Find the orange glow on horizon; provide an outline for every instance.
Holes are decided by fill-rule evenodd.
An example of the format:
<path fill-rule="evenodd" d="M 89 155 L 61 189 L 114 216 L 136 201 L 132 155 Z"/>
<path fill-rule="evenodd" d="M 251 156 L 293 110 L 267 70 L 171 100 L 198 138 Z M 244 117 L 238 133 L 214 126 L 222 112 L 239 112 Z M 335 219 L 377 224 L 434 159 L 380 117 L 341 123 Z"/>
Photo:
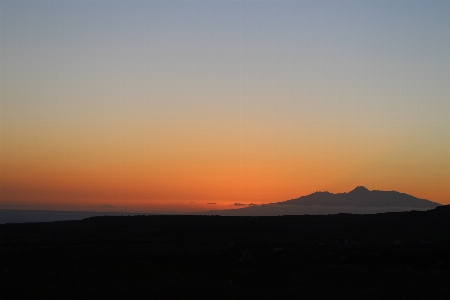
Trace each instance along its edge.
<path fill-rule="evenodd" d="M 358 185 L 364 185 L 370 189 L 389 190 L 396 190 L 445 204 L 446 194 L 438 189 L 429 191 L 429 185 L 412 185 L 408 182 L 420 182 L 413 177 L 403 178 L 394 173 L 389 176 L 382 173 L 369 175 L 356 165 L 341 164 L 325 159 L 320 163 L 309 161 L 294 160 L 287 158 L 278 160 L 272 159 L 260 160 L 247 158 L 247 160 L 222 161 L 206 159 L 195 163 L 189 160 L 182 160 L 177 163 L 151 162 L 146 164 L 126 163 L 70 164 L 66 162 L 53 164 L 37 162 L 33 164 L 3 163 L 1 181 L 2 205 L 10 204 L 21 205 L 25 207 L 52 207 L 56 209 L 100 210 L 103 205 L 107 204 L 115 206 L 117 210 L 123 209 L 137 211 L 201 211 L 215 209 L 232 209 L 234 203 L 261 204 L 282 201 L 309 194 L 315 191 L 346 192 Z M 433 186 L 440 187 L 443 182 L 436 181 Z"/>

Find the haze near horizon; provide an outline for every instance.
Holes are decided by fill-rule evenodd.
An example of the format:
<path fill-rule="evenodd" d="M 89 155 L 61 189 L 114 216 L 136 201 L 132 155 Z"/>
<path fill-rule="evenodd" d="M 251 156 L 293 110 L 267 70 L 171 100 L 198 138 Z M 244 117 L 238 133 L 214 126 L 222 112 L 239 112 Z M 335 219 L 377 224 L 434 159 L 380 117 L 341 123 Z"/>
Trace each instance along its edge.
<path fill-rule="evenodd" d="M 346 192 L 361 184 L 371 190 L 394 190 L 443 204 L 450 204 L 450 10 L 449 1 L 58 1 L 8 1 L 0 0 L 0 208 L 75 210 L 96 210 L 108 205 L 118 210 L 186 212 L 234 208 L 236 204 L 262 204 L 287 200 L 318 191 Z"/>

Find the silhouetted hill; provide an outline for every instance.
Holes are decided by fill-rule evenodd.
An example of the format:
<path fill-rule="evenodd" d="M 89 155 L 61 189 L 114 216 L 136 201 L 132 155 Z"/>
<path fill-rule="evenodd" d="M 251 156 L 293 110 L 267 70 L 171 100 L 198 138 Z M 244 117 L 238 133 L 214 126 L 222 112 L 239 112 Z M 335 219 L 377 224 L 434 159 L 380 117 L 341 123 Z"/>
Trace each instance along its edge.
<path fill-rule="evenodd" d="M 213 214 L 233 216 L 265 216 L 288 215 L 319 214 L 336 214 L 341 213 L 364 214 L 370 214 L 390 212 L 398 212 L 416 210 L 428 210 L 442 205 L 425 199 L 417 198 L 413 196 L 395 191 L 384 191 L 374 190 L 370 191 L 366 188 L 362 186 L 358 186 L 352 191 L 345 193 L 316 192 L 309 195 L 281 202 L 269 204 L 251 206 L 238 209 L 209 211 L 207 214 Z"/>
<path fill-rule="evenodd" d="M 91 217 L 83 220 L 40 223 L 0 224 L 0 299 L 78 299 L 83 298 L 114 299 L 118 298 L 149 299 L 312 299 L 447 299 L 450 292 L 450 205 L 427 210 L 364 215 L 350 214 L 261 217 L 231 217 L 186 215 L 114 216 Z"/>
<path fill-rule="evenodd" d="M 417 198 L 413 196 L 395 191 L 386 191 L 374 190 L 370 191 L 366 188 L 362 186 L 359 186 L 347 193 L 339 193 L 335 194 L 327 192 L 316 192 L 309 195 L 277 203 L 283 205 L 304 205 L 308 206 L 312 205 L 329 206 L 344 206 L 367 207 L 402 207 L 433 208 L 440 206 L 440 204 L 424 199 Z"/>

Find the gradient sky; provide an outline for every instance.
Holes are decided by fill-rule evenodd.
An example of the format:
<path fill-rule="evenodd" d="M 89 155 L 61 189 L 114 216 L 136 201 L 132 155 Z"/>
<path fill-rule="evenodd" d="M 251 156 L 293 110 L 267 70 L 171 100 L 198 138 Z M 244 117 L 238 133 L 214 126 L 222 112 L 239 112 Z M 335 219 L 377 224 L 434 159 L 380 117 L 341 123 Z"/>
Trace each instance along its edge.
<path fill-rule="evenodd" d="M 346 192 L 358 185 L 377 190 L 395 190 L 450 205 L 450 1 L 73 1 L 0 1 L 0 6 L 0 176 L 1 208 L 100 209 L 107 203 L 125 211 L 193 211 L 234 207 L 234 203 L 266 203 L 286 200 L 317 191 Z"/>

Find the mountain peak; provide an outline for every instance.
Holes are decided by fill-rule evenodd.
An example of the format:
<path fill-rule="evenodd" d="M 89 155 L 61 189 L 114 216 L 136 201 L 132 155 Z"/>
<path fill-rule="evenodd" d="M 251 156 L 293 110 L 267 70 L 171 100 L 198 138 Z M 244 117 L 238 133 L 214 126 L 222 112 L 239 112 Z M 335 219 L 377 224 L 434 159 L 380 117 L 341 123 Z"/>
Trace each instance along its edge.
<path fill-rule="evenodd" d="M 363 186 L 357 186 L 356 188 L 349 192 L 352 193 L 364 193 L 369 192 L 369 190 Z"/>
<path fill-rule="evenodd" d="M 358 186 L 351 191 L 335 194 L 327 192 L 317 192 L 297 198 L 277 203 L 244 208 L 238 209 L 227 215 L 278 215 L 317 214 L 325 214 L 348 213 L 369 214 L 400 211 L 423 210 L 429 210 L 441 206 L 441 204 L 424 199 L 417 198 L 411 195 L 394 191 L 370 190 L 362 186 Z M 440 209 L 435 212 L 439 215 L 450 213 L 450 210 Z"/>

